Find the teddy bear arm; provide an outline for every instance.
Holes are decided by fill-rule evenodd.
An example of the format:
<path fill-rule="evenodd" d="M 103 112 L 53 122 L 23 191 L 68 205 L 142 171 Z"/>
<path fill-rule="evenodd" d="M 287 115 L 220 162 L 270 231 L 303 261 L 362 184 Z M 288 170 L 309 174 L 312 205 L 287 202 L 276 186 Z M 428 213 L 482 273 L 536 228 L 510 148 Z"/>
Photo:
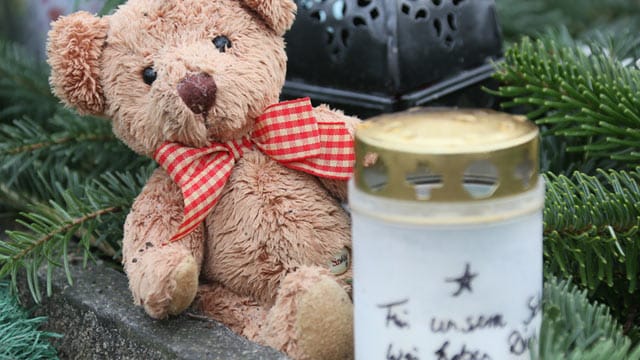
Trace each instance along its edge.
<path fill-rule="evenodd" d="M 135 200 L 125 224 L 125 235 L 123 241 L 124 251 L 135 250 L 131 247 L 140 248 L 149 244 L 160 246 L 167 243 L 171 237 L 177 230 L 183 216 L 182 195 L 179 188 L 170 178 L 163 169 L 157 169 L 149 179 L 141 192 Z M 180 241 L 172 242 L 192 251 L 194 256 L 198 258 L 200 263 L 202 256 L 203 236 L 191 236 Z M 193 235 L 201 235 L 201 232 L 196 230 Z M 196 241 L 197 237 L 201 240 Z"/>
<path fill-rule="evenodd" d="M 179 189 L 171 180 L 162 169 L 157 169 L 134 202 L 125 224 L 123 243 L 123 262 L 135 303 L 143 306 L 149 315 L 155 318 L 163 318 L 169 315 L 180 313 L 191 304 L 197 291 L 198 279 L 203 258 L 204 242 L 202 226 L 182 239 L 172 242 L 168 241 L 178 227 L 182 217 L 182 197 Z"/>
<path fill-rule="evenodd" d="M 334 110 L 323 104 L 313 109 L 314 116 L 319 123 L 324 122 L 343 122 L 348 130 L 352 137 L 354 136 L 356 127 L 361 121 L 355 117 L 344 115 L 344 113 L 338 110 Z M 343 202 L 347 200 L 347 181 L 323 178 L 319 177 L 318 179 L 331 195 L 335 197 L 338 201 Z"/>

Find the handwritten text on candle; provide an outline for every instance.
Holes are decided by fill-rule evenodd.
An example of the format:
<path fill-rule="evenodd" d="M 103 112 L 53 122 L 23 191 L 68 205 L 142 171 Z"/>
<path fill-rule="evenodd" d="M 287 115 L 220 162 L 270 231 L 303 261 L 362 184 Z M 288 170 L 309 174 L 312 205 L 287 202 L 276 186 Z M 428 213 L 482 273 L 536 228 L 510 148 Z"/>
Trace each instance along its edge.
<path fill-rule="evenodd" d="M 491 312 L 483 314 L 474 314 L 453 318 L 445 316 L 432 315 L 427 319 L 417 320 L 410 315 L 411 302 L 410 298 L 401 298 L 397 300 L 383 303 L 377 305 L 384 317 L 385 327 L 390 331 L 409 332 L 412 327 L 427 328 L 429 336 L 440 336 L 442 340 L 438 346 L 426 351 L 417 344 L 413 346 L 392 341 L 386 346 L 385 360 L 424 360 L 428 359 L 443 360 L 493 360 L 492 356 L 481 348 L 476 348 L 477 341 L 468 342 L 472 334 L 485 331 L 507 331 L 503 341 L 509 352 L 515 356 L 519 356 L 527 352 L 531 341 L 529 327 L 535 325 L 533 321 L 539 317 L 541 309 L 541 299 L 540 295 L 529 296 L 525 305 L 527 309 L 527 317 L 515 324 L 509 324 L 502 312 Z M 456 298 L 464 296 L 473 296 L 473 280 L 479 277 L 478 273 L 473 271 L 470 264 L 466 262 L 464 271 L 455 276 L 444 278 L 449 290 L 449 295 Z M 450 289 L 452 283 L 457 286 L 453 293 Z"/>

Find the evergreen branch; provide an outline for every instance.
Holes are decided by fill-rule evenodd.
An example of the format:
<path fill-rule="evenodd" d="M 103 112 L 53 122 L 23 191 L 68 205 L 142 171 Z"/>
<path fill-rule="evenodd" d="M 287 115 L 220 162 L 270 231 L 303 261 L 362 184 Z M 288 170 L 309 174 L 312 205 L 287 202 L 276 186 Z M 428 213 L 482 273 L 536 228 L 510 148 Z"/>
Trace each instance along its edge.
<path fill-rule="evenodd" d="M 70 221 L 65 222 L 62 226 L 57 228 L 41 237 L 17 254 L 11 257 L 11 261 L 16 262 L 21 261 L 36 248 L 51 240 L 58 235 L 66 233 L 91 220 L 93 220 L 101 216 L 122 211 L 122 208 L 113 206 L 94 211 L 90 213 L 85 214 L 81 217 L 75 218 Z M 28 227 L 34 226 L 24 223 L 22 224 Z M 13 232 L 8 232 L 8 234 L 11 238 Z"/>
<path fill-rule="evenodd" d="M 629 292 L 635 291 L 637 284 L 637 269 L 640 253 L 637 244 L 640 239 L 640 189 L 639 184 L 640 174 L 638 170 L 630 172 L 611 170 L 607 172 L 600 170 L 597 177 L 577 172 L 570 178 L 563 175 L 546 174 L 547 193 L 544 212 L 545 242 L 545 256 L 549 271 L 561 275 L 578 277 L 584 286 L 594 291 L 603 281 L 609 286 L 613 286 L 614 280 L 626 282 Z"/>
<path fill-rule="evenodd" d="M 32 207 L 29 212 L 23 214 L 24 220 L 17 221 L 26 229 L 22 231 L 8 231 L 9 240 L 0 242 L 0 279 L 7 276 L 11 277 L 14 290 L 16 285 L 17 272 L 21 268 L 26 270 L 27 282 L 35 301 L 40 301 L 41 293 L 38 287 L 37 274 L 41 265 L 52 266 L 65 266 L 70 284 L 72 280 L 68 268 L 72 250 L 69 250 L 72 239 L 77 238 L 79 244 L 77 248 L 85 259 L 92 255 L 90 251 L 93 246 L 109 252 L 110 258 L 119 256 L 122 227 L 126 213 L 151 172 L 152 167 L 145 167 L 129 173 L 106 173 L 98 179 L 91 180 L 88 185 L 80 184 L 81 189 L 71 189 L 64 191 L 57 186 L 61 193 L 61 202 L 50 201 L 48 205 Z M 50 292 L 51 271 L 47 271 L 47 291 Z"/>
<path fill-rule="evenodd" d="M 48 99 L 55 103 L 59 102 L 53 96 L 50 91 L 47 79 L 49 75 L 45 63 L 37 62 L 18 45 L 5 42 L 0 42 L 0 73 L 3 79 L 2 85 L 6 85 L 13 84 L 16 88 L 12 89 L 8 89 L 3 86 L 2 90 L 20 90 L 24 89 L 31 93 L 35 93 L 40 96 Z"/>
<path fill-rule="evenodd" d="M 604 359 L 613 360 L 640 359 L 640 345 L 633 348 L 631 340 L 623 334 L 622 328 L 614 319 L 605 305 L 588 302 L 586 291 L 580 291 L 568 281 L 562 281 L 552 278 L 545 284 L 543 306 L 543 317 L 538 351 L 534 351 L 534 359 L 600 360 Z"/>
<path fill-rule="evenodd" d="M 635 96 L 640 88 L 640 71 L 626 66 L 616 59 L 611 57 L 609 49 L 603 48 L 601 43 L 589 43 L 586 49 L 575 42 L 568 44 L 566 39 L 560 41 L 551 34 L 540 40 L 533 42 L 527 38 L 507 51 L 505 62 L 498 65 L 495 77 L 503 84 L 495 94 L 512 100 L 503 103 L 503 107 L 526 106 L 529 110 L 528 117 L 547 127 L 548 133 L 567 139 L 567 151 L 583 153 L 586 158 L 607 158 L 623 163 L 636 163 L 640 158 L 640 105 Z"/>
<path fill-rule="evenodd" d="M 87 212 L 81 216 L 74 218 L 63 207 L 53 203 L 54 212 L 47 208 L 33 209 L 31 213 L 22 214 L 28 221 L 18 220 L 17 222 L 25 227 L 27 231 L 6 231 L 10 240 L 6 242 L 0 242 L 0 259 L 2 263 L 0 267 L 0 279 L 11 274 L 13 279 L 18 267 L 23 267 L 26 271 L 27 280 L 33 297 L 36 302 L 41 301 L 41 293 L 37 287 L 38 281 L 37 276 L 38 270 L 42 264 L 46 263 L 48 267 L 60 265 L 60 258 L 66 270 L 68 268 L 70 252 L 69 247 L 71 239 L 82 231 L 80 229 L 95 228 L 101 216 L 110 215 L 123 211 L 123 207 L 113 207 L 98 208 L 91 212 Z M 88 236 L 83 236 L 79 250 L 83 251 L 84 257 L 90 256 L 89 250 L 90 242 Z M 70 283 L 72 283 L 69 271 L 67 273 Z M 14 289 L 16 285 L 15 280 L 12 284 Z M 47 282 L 49 288 L 50 278 Z"/>
<path fill-rule="evenodd" d="M 570 152 L 566 149 L 571 146 L 564 137 L 554 135 L 547 132 L 542 127 L 541 148 L 540 165 L 542 172 L 549 172 L 560 175 L 570 175 L 577 171 L 589 174 L 596 173 L 598 168 L 614 168 L 618 165 L 616 161 L 609 159 L 586 157 L 584 153 L 576 152 Z"/>
<path fill-rule="evenodd" d="M 0 359 L 57 359 L 56 350 L 47 340 L 51 338 L 58 338 L 62 335 L 42 331 L 38 329 L 46 320 L 46 318 L 40 317 L 30 318 L 30 314 L 19 306 L 18 301 L 10 294 L 8 284 L 4 282 L 0 282 L 0 322 Z"/>
<path fill-rule="evenodd" d="M 104 5 L 100 11 L 98 15 L 101 16 L 109 14 L 112 11 L 118 6 L 124 3 L 127 0 L 106 0 L 106 1 Z"/>
<path fill-rule="evenodd" d="M 37 204 L 37 201 L 25 194 L 13 190 L 4 184 L 0 184 L 0 205 L 3 205 L 5 211 L 8 210 L 26 210 L 26 206 L 29 204 Z"/>
<path fill-rule="evenodd" d="M 608 54 L 612 57 L 620 60 L 623 66 L 631 66 L 640 56 L 640 40 L 636 35 L 640 30 L 640 14 L 635 17 L 624 17 L 602 26 L 594 27 L 580 35 L 578 45 L 585 50 L 589 48 L 589 43 L 598 48 L 606 49 Z M 565 37 L 565 43 L 569 46 L 576 43 L 568 33 Z M 558 39 L 557 33 L 554 37 Z"/>
<path fill-rule="evenodd" d="M 109 123 L 101 119 L 89 117 L 82 117 L 69 112 L 56 115 L 47 122 L 52 128 L 46 129 L 40 124 L 28 118 L 13 121 L 12 125 L 0 125 L 0 157 L 25 153 L 36 160 L 41 153 L 29 154 L 38 150 L 44 150 L 48 153 L 58 150 L 66 154 L 73 153 L 83 149 L 76 148 L 86 143 L 96 143 L 101 144 L 108 141 L 117 141 L 111 130 Z"/>
<path fill-rule="evenodd" d="M 0 203 L 11 209 L 18 211 L 27 211 L 29 207 L 40 206 L 46 206 L 47 201 L 52 200 L 58 202 L 63 201 L 62 193 L 67 189 L 79 192 L 83 188 L 82 181 L 88 180 L 77 172 L 65 166 L 41 167 L 35 165 L 19 170 L 12 167 L 0 172 L 6 174 L 3 178 L 4 182 L 0 184 Z M 12 176 L 15 176 L 15 181 L 8 183 Z"/>
<path fill-rule="evenodd" d="M 49 130 L 29 119 L 16 120 L 10 125 L 0 125 L 0 175 L 6 174 L 3 181 L 5 185 L 12 187 L 22 173 L 34 167 L 40 169 L 50 171 L 61 164 L 65 164 L 69 167 L 83 176 L 92 178 L 101 173 L 110 169 L 119 169 L 125 171 L 139 166 L 149 161 L 135 154 L 115 138 L 108 122 L 103 119 L 91 117 L 82 117 L 70 112 L 63 111 L 51 118 Z"/>
<path fill-rule="evenodd" d="M 59 102 L 51 93 L 48 81 L 48 67 L 44 63 L 36 61 L 23 49 L 16 45 L 0 40 L 0 108 L 5 108 L 0 113 L 0 120 L 27 116 L 39 120 L 47 117 L 60 107 Z"/>
<path fill-rule="evenodd" d="M 88 135 L 76 137 L 68 137 L 58 138 L 54 140 L 45 141 L 33 143 L 28 145 L 23 145 L 17 146 L 13 148 L 9 147 L 1 151 L 0 156 L 5 155 L 14 155 L 19 153 L 30 152 L 47 148 L 52 148 L 56 146 L 70 143 L 75 142 L 82 142 L 86 141 L 95 142 L 102 142 L 114 140 L 114 136 L 106 135 L 102 136 L 95 134 L 91 134 L 93 135 Z"/>
<path fill-rule="evenodd" d="M 640 176 L 639 169 L 632 171 L 597 170 L 597 176 L 591 176 L 577 172 L 570 177 L 548 173 L 545 176 L 547 188 L 544 216 L 545 239 L 544 244 L 545 274 L 578 279 L 580 285 L 588 289 L 591 298 L 608 305 L 618 320 L 625 325 L 625 331 L 640 340 L 640 328 L 638 324 L 640 309 L 640 295 L 638 291 L 638 283 L 640 255 Z"/>
<path fill-rule="evenodd" d="M 558 9 L 545 1 L 496 0 L 496 6 L 499 20 L 504 34 L 507 39 L 516 40 L 521 36 L 526 35 L 534 35 L 549 26 L 553 26 L 556 24 L 563 23 L 564 14 Z"/>
<path fill-rule="evenodd" d="M 640 5 L 636 2 L 625 0 L 590 0 L 568 1 L 544 0 L 529 1 L 515 0 L 497 0 L 496 5 L 498 16 L 504 33 L 507 39 L 516 40 L 522 35 L 535 36 L 552 27 L 563 24 L 574 34 L 581 33 L 595 27 L 600 27 L 609 23 L 613 20 L 640 14 Z"/>

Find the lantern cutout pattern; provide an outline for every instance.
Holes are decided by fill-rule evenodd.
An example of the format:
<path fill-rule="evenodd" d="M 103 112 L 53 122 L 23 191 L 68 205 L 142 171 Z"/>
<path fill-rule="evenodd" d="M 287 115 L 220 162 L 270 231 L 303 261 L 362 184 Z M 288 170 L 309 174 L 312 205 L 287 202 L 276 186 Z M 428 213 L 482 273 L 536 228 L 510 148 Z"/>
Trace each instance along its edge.
<path fill-rule="evenodd" d="M 492 107 L 495 99 L 477 89 L 482 85 L 487 85 L 493 70 L 492 62 L 502 56 L 501 35 L 495 14 L 495 2 L 488 0 L 297 0 L 298 10 L 296 21 L 286 37 L 289 60 L 287 79 L 283 92 L 285 98 L 309 96 L 314 100 L 327 103 L 364 117 L 424 105 L 453 105 L 469 107 Z"/>

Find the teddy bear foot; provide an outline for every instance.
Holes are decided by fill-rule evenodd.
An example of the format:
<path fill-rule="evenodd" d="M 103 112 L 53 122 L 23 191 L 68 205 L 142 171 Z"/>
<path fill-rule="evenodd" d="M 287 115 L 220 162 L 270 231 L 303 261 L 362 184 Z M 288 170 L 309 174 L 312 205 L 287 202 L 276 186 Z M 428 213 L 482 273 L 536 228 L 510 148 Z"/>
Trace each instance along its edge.
<path fill-rule="evenodd" d="M 198 286 L 198 270 L 196 262 L 193 258 L 189 256 L 182 261 L 176 268 L 173 276 L 176 286 L 171 297 L 171 301 L 169 304 L 168 311 L 169 315 L 177 315 L 181 313 L 189 307 L 193 301 L 196 295 Z"/>
<path fill-rule="evenodd" d="M 351 299 L 346 292 L 326 270 L 318 268 L 309 267 L 300 269 L 294 273 L 288 275 L 283 282 L 276 302 L 269 313 L 261 341 L 286 353 L 293 358 L 299 360 L 344 360 L 353 358 L 353 307 Z"/>
<path fill-rule="evenodd" d="M 197 264 L 194 258 L 189 255 L 185 255 L 174 264 L 160 264 L 156 262 L 150 262 L 143 271 L 138 283 L 131 281 L 136 278 L 130 275 L 130 286 L 134 292 L 134 296 L 137 304 L 143 305 L 145 310 L 151 317 L 159 319 L 165 318 L 170 315 L 175 315 L 179 314 L 189 307 L 193 301 L 196 295 L 198 287 L 198 279 L 199 273 Z"/>
<path fill-rule="evenodd" d="M 303 354 L 307 355 L 311 359 L 336 359 L 344 360 L 353 358 L 353 308 L 351 300 L 345 291 L 336 281 L 327 277 L 314 285 L 299 299 L 298 308 L 297 326 L 299 330 L 298 346 Z"/>

